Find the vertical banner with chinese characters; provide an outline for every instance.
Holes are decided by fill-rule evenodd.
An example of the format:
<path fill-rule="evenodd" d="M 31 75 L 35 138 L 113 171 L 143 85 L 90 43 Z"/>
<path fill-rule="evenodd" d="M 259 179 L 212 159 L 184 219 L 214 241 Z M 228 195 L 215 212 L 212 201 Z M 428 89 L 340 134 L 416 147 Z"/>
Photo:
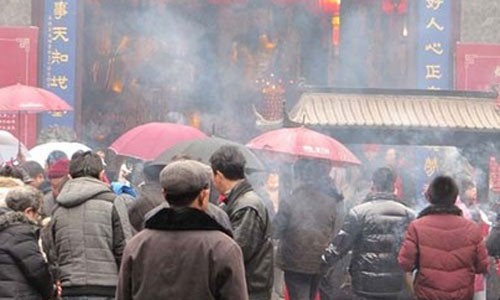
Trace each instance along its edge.
<path fill-rule="evenodd" d="M 442 162 L 439 158 L 439 148 L 423 147 L 416 147 L 414 151 L 415 151 L 415 163 L 417 167 L 415 171 L 415 177 L 416 181 L 415 184 L 416 188 L 415 203 L 417 210 L 419 210 L 428 205 L 427 201 L 425 198 L 424 194 L 427 189 L 429 184 L 436 175 L 439 174 Z"/>
<path fill-rule="evenodd" d="M 42 86 L 58 95 L 74 108 L 75 106 L 75 94 L 77 31 L 77 0 L 45 0 L 45 11 L 43 32 L 42 77 Z M 48 126 L 56 124 L 73 128 L 74 124 L 74 114 L 71 112 L 60 115 L 45 113 L 42 118 L 42 128 L 47 128 Z"/>
<path fill-rule="evenodd" d="M 489 173 L 490 171 L 489 178 L 489 189 L 494 192 L 496 193 L 500 193 L 500 163 L 498 162 L 497 161 L 495 157 L 490 157 L 489 168 Z"/>
<path fill-rule="evenodd" d="M 417 88 L 422 89 L 451 89 L 452 85 L 452 68 L 451 63 L 452 51 L 451 47 L 452 33 L 452 0 L 420 0 L 418 3 L 418 12 L 419 16 L 418 29 L 418 42 L 417 61 L 418 65 L 417 82 Z"/>

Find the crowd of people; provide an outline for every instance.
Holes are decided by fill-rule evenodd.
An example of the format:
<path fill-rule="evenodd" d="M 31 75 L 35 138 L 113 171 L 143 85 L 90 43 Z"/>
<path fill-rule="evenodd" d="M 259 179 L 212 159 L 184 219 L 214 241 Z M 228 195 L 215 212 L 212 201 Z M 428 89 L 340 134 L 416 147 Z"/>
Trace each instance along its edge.
<path fill-rule="evenodd" d="M 390 167 L 380 167 L 372 173 L 371 190 L 352 207 L 346 207 L 344 198 L 329 176 L 331 165 L 319 160 L 300 159 L 294 166 L 294 181 L 277 199 L 275 173 L 270 177 L 273 189 L 266 195 L 262 187 L 254 187 L 245 175 L 245 157 L 234 146 L 223 146 L 212 155 L 208 164 L 182 156 L 165 166 L 144 164 L 144 182 L 136 187 L 110 184 L 102 156 L 93 151 L 77 152 L 70 158 L 60 151 L 51 152 L 44 167 L 30 160 L 18 165 L 5 165 L 0 170 L 0 299 L 61 299 L 72 300 L 95 299 L 187 299 L 273 300 L 283 296 L 290 300 L 379 299 L 465 300 L 486 298 L 484 278 L 494 257 L 500 257 L 500 221 L 490 231 L 479 225 L 482 212 L 473 207 L 475 188 L 473 182 L 456 180 L 446 174 L 435 177 L 425 193 L 429 205 L 417 213 L 404 204 L 397 192 L 397 175 Z M 500 295 L 487 296 L 497 299 Z"/>

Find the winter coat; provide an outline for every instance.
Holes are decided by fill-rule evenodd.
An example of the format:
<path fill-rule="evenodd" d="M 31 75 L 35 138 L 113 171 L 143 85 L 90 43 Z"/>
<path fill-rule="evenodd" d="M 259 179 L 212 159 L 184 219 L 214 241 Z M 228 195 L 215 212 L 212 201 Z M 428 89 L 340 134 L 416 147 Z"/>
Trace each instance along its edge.
<path fill-rule="evenodd" d="M 132 238 L 126 246 L 120 271 L 119 280 L 116 296 L 116 300 L 145 299 L 222 300 L 248 300 L 244 271 L 242 252 L 236 243 L 231 239 L 230 234 L 208 214 L 193 208 L 161 208 L 153 215 L 148 218 L 145 225 L 145 229 Z"/>
<path fill-rule="evenodd" d="M 97 179 L 85 177 L 69 180 L 64 186 L 56 200 L 57 204 L 48 227 L 49 234 L 43 235 L 48 240 L 43 243 L 49 247 L 46 251 L 52 264 L 57 271 L 57 278 L 61 281 L 63 289 L 63 296 L 83 296 L 87 295 L 102 296 L 114 296 L 117 282 L 118 269 L 125 244 L 125 239 L 120 218 L 113 202 L 116 196 L 105 183 Z"/>
<path fill-rule="evenodd" d="M 273 283 L 273 247 L 271 233 L 271 224 L 269 216 L 265 207 L 258 195 L 254 192 L 251 186 L 247 180 L 242 180 L 228 193 L 226 202 L 221 205 L 228 215 L 232 225 L 235 240 L 242 249 L 244 260 L 249 299 L 270 299 Z"/>
<path fill-rule="evenodd" d="M 486 244 L 489 255 L 492 256 L 499 258 L 500 256 L 500 216 L 498 216 L 496 221 L 487 239 Z"/>
<path fill-rule="evenodd" d="M 137 191 L 138 195 L 136 200 L 130 208 L 128 213 L 131 225 L 133 226 L 136 231 L 140 231 L 143 229 L 145 216 L 149 211 L 158 206 L 166 202 L 163 193 L 162 186 L 158 183 L 146 183 L 138 187 Z"/>
<path fill-rule="evenodd" d="M 156 208 L 160 209 L 169 206 L 164 197 L 162 187 L 157 183 L 147 183 L 139 187 L 137 200 L 132 204 L 128 211 L 130 223 L 137 232 L 144 228 L 144 221 L 151 211 L 151 215 L 156 213 L 156 210 L 152 211 Z M 210 216 L 214 217 L 217 222 L 230 230 L 231 230 L 231 225 L 228 217 L 226 213 L 216 205 L 209 203 L 209 207 L 207 212 Z"/>
<path fill-rule="evenodd" d="M 419 218 L 410 224 L 398 258 L 401 267 L 407 272 L 417 271 L 414 286 L 416 299 L 423 300 L 429 299 L 452 300 L 469 300 L 473 298 L 474 290 L 474 280 L 475 274 L 486 273 L 488 268 L 488 260 L 487 253 L 479 227 L 473 222 L 464 218 L 460 209 L 456 207 L 429 206 L 420 213 Z"/>
<path fill-rule="evenodd" d="M 335 237 L 325 252 L 324 258 L 329 265 L 334 264 L 344 256 L 348 251 L 352 249 L 352 256 L 349 268 L 352 279 L 353 290 L 357 295 L 372 297 L 385 297 L 394 296 L 404 289 L 404 274 L 397 263 L 397 256 L 405 230 L 410 221 L 414 219 L 414 213 L 404 205 L 396 201 L 396 195 L 388 193 L 370 193 L 365 202 L 352 208 L 346 217 L 341 230 Z"/>
<path fill-rule="evenodd" d="M 34 299 L 47 299 L 51 296 L 53 289 L 53 282 L 48 267 L 38 246 L 38 235 L 36 227 L 33 222 L 26 218 L 22 212 L 15 212 L 4 207 L 0 212 L 0 299 L 23 299 L 27 300 Z"/>
<path fill-rule="evenodd" d="M 321 255 L 332 239 L 334 234 L 337 216 L 336 207 L 338 194 L 328 194 L 324 191 L 312 185 L 306 184 L 294 189 L 289 198 L 283 200 L 280 204 L 280 208 L 273 222 L 273 232 L 274 238 L 279 239 L 277 265 L 283 270 L 301 273 L 312 274 L 319 274 L 322 264 Z"/>

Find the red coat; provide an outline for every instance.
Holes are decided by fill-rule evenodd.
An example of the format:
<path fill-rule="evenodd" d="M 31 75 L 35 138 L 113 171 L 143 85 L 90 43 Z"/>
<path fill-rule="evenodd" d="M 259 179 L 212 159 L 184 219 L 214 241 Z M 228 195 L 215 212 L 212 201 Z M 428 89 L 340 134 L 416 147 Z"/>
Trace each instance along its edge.
<path fill-rule="evenodd" d="M 486 273 L 488 266 L 488 256 L 480 229 L 475 223 L 455 214 L 444 214 L 442 211 L 435 215 L 427 209 L 428 214 L 417 219 L 409 225 L 398 259 L 400 265 L 407 272 L 418 270 L 415 280 L 414 285 L 416 299 L 469 300 L 473 298 L 474 290 L 474 274 Z"/>

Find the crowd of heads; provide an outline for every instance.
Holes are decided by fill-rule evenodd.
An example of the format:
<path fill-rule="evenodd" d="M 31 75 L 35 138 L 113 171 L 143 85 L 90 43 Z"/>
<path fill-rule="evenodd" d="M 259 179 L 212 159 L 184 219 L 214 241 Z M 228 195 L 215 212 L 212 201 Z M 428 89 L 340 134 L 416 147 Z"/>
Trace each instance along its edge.
<path fill-rule="evenodd" d="M 223 146 L 211 156 L 208 166 L 188 157 L 182 157 L 175 160 L 166 167 L 145 162 L 142 172 L 145 182 L 157 182 L 163 187 L 166 200 L 172 206 L 190 206 L 206 190 L 213 186 L 216 190 L 223 191 L 225 181 L 237 181 L 245 178 L 245 156 L 235 146 Z M 101 155 L 93 151 L 78 151 L 69 159 L 64 152 L 55 150 L 49 154 L 44 167 L 34 161 L 28 161 L 18 166 L 7 164 L 0 168 L 0 178 L 11 178 L 17 181 L 0 180 L 0 196 L 3 189 L 11 189 L 24 183 L 30 185 L 33 189 L 24 188 L 16 191 L 9 197 L 12 209 L 19 210 L 26 209 L 26 203 L 20 204 L 17 197 L 22 194 L 27 196 L 31 201 L 29 206 L 37 210 L 40 205 L 36 203 L 40 198 L 36 190 L 43 190 L 48 187 L 56 198 L 65 182 L 71 178 L 89 177 L 102 180 L 105 169 L 105 164 Z M 440 175 L 434 178 L 425 192 L 425 196 L 431 205 L 453 205 L 458 196 L 463 199 L 472 199 L 476 197 L 476 187 L 473 181 L 467 178 L 457 181 L 449 176 Z M 294 177 L 300 182 L 313 184 L 326 183 L 322 179 L 333 181 L 328 175 L 331 169 L 331 164 L 316 160 L 301 159 L 294 164 Z M 372 191 L 388 193 L 393 193 L 396 176 L 392 166 L 378 168 L 374 171 L 371 177 Z M 1 198 L 5 199 L 5 193 Z"/>

